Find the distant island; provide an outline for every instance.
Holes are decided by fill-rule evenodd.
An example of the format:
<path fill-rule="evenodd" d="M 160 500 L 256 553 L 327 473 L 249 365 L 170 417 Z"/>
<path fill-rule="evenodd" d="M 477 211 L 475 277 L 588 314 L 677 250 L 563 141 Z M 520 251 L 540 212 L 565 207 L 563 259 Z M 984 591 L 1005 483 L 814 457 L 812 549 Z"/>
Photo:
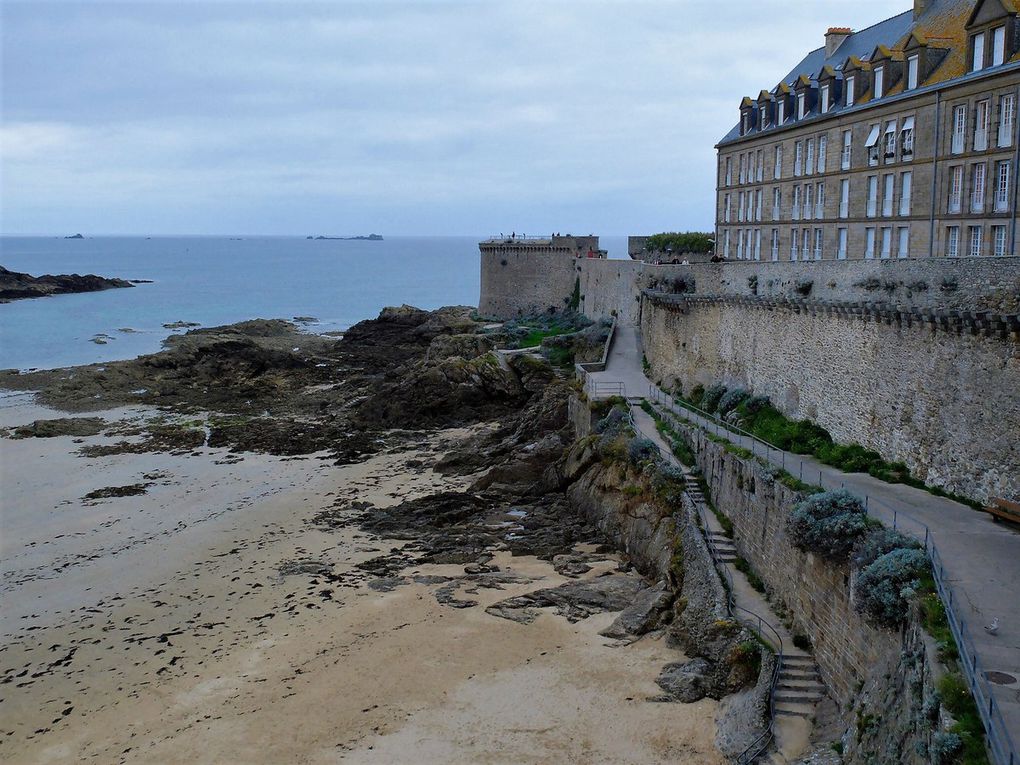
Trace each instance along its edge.
<path fill-rule="evenodd" d="M 76 233 L 76 234 L 63 237 L 66 239 L 84 239 L 85 237 L 80 233 Z"/>
<path fill-rule="evenodd" d="M 126 288 L 134 286 L 131 282 L 121 279 L 110 279 L 94 275 L 44 275 L 36 277 L 23 273 L 13 272 L 0 265 L 0 302 L 8 302 L 12 300 L 43 297 L 51 295 L 90 292 L 116 288 Z"/>
<path fill-rule="evenodd" d="M 339 237 L 333 237 L 320 235 L 315 237 L 311 236 L 307 236 L 306 239 L 311 240 L 351 240 L 374 241 L 383 241 L 383 236 L 375 233 L 365 236 Z"/>

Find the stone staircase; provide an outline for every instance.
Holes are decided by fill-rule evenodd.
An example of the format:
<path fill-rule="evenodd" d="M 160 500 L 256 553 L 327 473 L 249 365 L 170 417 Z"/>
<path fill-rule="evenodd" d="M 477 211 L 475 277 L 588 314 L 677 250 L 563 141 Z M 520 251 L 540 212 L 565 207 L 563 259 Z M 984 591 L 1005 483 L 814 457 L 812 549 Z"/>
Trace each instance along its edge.
<path fill-rule="evenodd" d="M 717 558 L 721 563 L 731 564 L 736 562 L 738 555 L 733 540 L 727 536 L 723 532 L 712 531 L 708 532 L 709 542 L 715 547 L 717 554 Z"/>
<path fill-rule="evenodd" d="M 812 656 L 793 648 L 784 653 L 775 700 L 777 715 L 809 718 L 813 715 L 815 707 L 824 697 L 826 690 L 821 680 L 817 666 Z"/>

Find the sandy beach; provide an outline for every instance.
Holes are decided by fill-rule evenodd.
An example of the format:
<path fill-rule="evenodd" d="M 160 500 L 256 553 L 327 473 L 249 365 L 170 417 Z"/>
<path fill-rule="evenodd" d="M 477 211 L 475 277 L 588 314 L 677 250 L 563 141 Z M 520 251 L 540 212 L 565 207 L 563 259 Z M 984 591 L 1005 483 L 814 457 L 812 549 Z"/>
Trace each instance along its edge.
<path fill-rule="evenodd" d="M 713 744 L 717 703 L 708 699 L 689 705 L 658 703 L 655 677 L 663 664 L 684 659 L 655 632 L 629 644 L 599 636 L 615 615 L 604 612 L 573 623 L 547 608 L 529 625 L 485 613 L 490 603 L 566 581 L 547 561 L 497 550 L 490 565 L 501 577 L 489 581 L 457 564 L 428 564 L 382 573 L 372 563 L 406 544 L 347 527 L 326 527 L 313 521 L 323 509 L 341 513 L 359 501 L 382 507 L 445 490 L 462 490 L 471 479 L 438 475 L 429 465 L 470 431 L 453 429 L 343 467 L 319 455 L 283 457 L 206 447 L 83 457 L 78 450 L 123 439 L 107 435 L 0 439 L 2 494 L 3 620 L 0 659 L 0 758 L 11 763 L 90 762 L 326 763 L 722 762 Z M 0 428 L 67 415 L 35 406 L 29 396 L 15 396 L 0 411 Z M 135 406 L 94 414 L 126 428 L 157 413 Z M 606 553 L 582 579 L 617 570 L 619 559 Z M 437 591 L 450 588 L 476 605 L 456 608 L 437 599 Z M 103 497 L 105 488 L 130 486 L 143 494 Z"/>

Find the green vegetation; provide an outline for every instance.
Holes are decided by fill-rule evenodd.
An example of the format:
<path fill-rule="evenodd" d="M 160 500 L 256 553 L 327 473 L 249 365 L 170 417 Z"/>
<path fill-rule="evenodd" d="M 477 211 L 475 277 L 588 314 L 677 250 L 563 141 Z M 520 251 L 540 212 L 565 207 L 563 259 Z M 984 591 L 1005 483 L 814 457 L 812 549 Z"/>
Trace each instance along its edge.
<path fill-rule="evenodd" d="M 574 312 L 578 311 L 581 302 L 580 285 L 580 281 L 579 277 L 575 277 L 575 285 L 567 304 L 569 311 Z"/>
<path fill-rule="evenodd" d="M 712 233 L 694 232 L 665 232 L 647 237 L 646 249 L 650 252 L 663 252 L 670 250 L 677 255 L 688 254 L 702 254 L 711 252 L 714 246 Z"/>
<path fill-rule="evenodd" d="M 988 761 L 986 753 L 984 738 L 985 734 L 978 710 L 964 678 L 959 672 L 945 674 L 936 684 L 942 705 L 958 720 L 951 728 L 949 732 L 958 736 L 962 745 L 960 762 L 964 765 L 987 765 Z"/>
<path fill-rule="evenodd" d="M 809 497 L 797 505 L 787 521 L 790 535 L 794 545 L 803 550 L 837 562 L 846 560 L 855 545 L 868 529 L 866 510 L 858 498 L 846 490 L 841 489 L 819 493 Z"/>
<path fill-rule="evenodd" d="M 921 577 L 919 590 L 920 594 L 919 603 L 923 627 L 932 637 L 936 642 L 939 658 L 944 661 L 957 660 L 959 655 L 955 640 L 950 628 L 945 606 L 937 592 L 931 574 L 927 573 Z"/>
<path fill-rule="evenodd" d="M 735 568 L 744 574 L 752 588 L 760 593 L 765 594 L 766 590 L 763 582 L 753 569 L 748 561 L 743 558 L 738 556 L 734 564 Z"/>

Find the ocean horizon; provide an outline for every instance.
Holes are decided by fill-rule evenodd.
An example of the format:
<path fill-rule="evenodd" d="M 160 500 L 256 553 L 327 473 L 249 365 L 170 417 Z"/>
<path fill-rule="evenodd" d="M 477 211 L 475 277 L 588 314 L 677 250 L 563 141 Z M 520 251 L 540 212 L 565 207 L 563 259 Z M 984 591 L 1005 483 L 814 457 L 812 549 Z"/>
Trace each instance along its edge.
<path fill-rule="evenodd" d="M 152 281 L 129 288 L 14 301 L 0 305 L 0 369 L 44 369 L 126 359 L 158 351 L 166 337 L 185 328 L 171 329 L 163 325 L 184 322 L 210 327 L 256 318 L 311 318 L 302 325 L 311 332 L 342 331 L 361 320 L 374 317 L 384 306 L 407 303 L 430 310 L 445 305 L 478 305 L 479 260 L 477 243 L 485 236 L 385 236 L 383 241 L 308 239 L 304 236 L 193 235 L 163 236 L 110 235 L 68 239 L 64 235 L 0 236 L 0 265 L 13 271 L 40 274 L 91 273 L 110 278 Z M 626 237 L 603 237 L 603 247 L 610 250 L 610 257 L 626 257 Z"/>

